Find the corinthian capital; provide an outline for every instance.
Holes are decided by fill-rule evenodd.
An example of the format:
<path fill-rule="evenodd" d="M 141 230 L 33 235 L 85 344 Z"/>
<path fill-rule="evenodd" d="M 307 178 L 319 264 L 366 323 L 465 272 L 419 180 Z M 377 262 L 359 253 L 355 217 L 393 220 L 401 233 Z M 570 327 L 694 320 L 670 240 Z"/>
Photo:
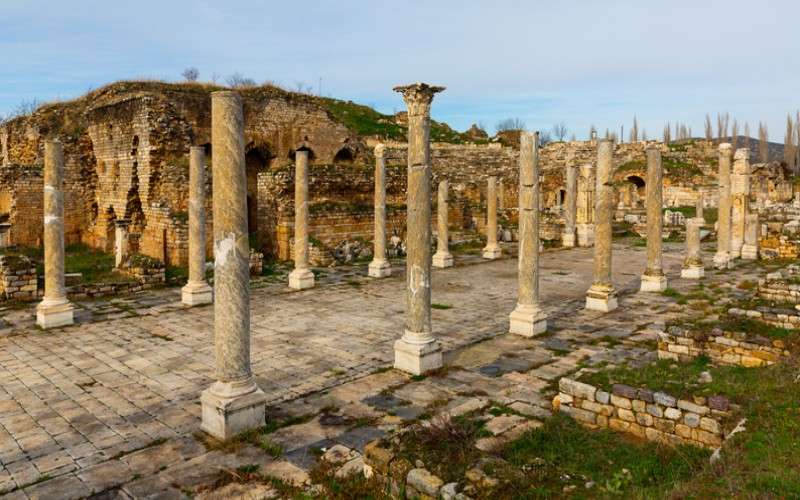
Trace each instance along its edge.
<path fill-rule="evenodd" d="M 402 93 L 408 108 L 408 112 L 409 116 L 419 116 L 430 117 L 430 107 L 434 94 L 445 90 L 445 87 L 428 85 L 424 83 L 415 83 L 409 85 L 394 87 L 394 91 Z"/>

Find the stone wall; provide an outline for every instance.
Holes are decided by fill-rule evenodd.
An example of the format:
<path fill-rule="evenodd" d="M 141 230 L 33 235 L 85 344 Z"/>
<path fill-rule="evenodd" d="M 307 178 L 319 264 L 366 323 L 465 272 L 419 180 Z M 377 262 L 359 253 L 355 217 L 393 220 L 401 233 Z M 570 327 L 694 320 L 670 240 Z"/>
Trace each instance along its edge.
<path fill-rule="evenodd" d="M 601 428 L 631 434 L 637 437 L 672 445 L 691 445 L 715 449 L 724 442 L 724 426 L 730 414 L 728 398 L 719 396 L 707 398 L 699 397 L 689 401 L 649 389 L 640 389 L 620 384 L 614 384 L 611 393 L 600 390 L 594 386 L 563 377 L 559 382 L 559 393 L 554 403 L 560 411 L 591 428 Z"/>
<path fill-rule="evenodd" d="M 800 329 L 800 311 L 793 309 L 778 309 L 766 307 L 759 307 L 755 310 L 748 310 L 737 308 L 732 308 L 728 310 L 728 314 L 736 316 L 748 317 L 759 321 L 765 324 L 790 330 Z"/>
<path fill-rule="evenodd" d="M 766 279 L 759 279 L 757 294 L 759 298 L 777 302 L 788 302 L 796 304 L 800 304 L 800 275 L 795 271 L 790 276 L 789 280 L 785 279 L 781 273 L 774 273 L 767 275 Z M 788 266 L 791 268 L 797 269 L 797 266 Z"/>
<path fill-rule="evenodd" d="M 31 300 L 37 297 L 38 280 L 35 266 L 28 257 L 21 255 L 0 255 L 0 296 L 5 300 Z"/>
<path fill-rule="evenodd" d="M 667 333 L 659 333 L 658 354 L 659 359 L 671 359 L 679 361 L 687 361 L 704 355 L 710 358 L 715 364 L 754 367 L 769 365 L 785 361 L 790 355 L 785 342 L 781 340 L 767 338 L 763 336 L 750 334 L 743 332 L 727 332 L 717 328 L 708 333 L 687 330 L 675 327 L 671 327 Z"/>

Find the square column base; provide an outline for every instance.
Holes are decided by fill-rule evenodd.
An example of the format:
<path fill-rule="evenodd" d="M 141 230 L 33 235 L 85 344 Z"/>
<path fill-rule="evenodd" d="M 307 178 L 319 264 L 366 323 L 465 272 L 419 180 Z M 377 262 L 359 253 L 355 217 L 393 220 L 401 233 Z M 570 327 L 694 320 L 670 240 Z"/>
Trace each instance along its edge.
<path fill-rule="evenodd" d="M 205 304 L 213 303 L 213 290 L 207 283 L 203 282 L 194 283 L 190 282 L 181 289 L 182 303 L 191 306 Z"/>
<path fill-rule="evenodd" d="M 742 248 L 741 253 L 741 258 L 744 260 L 757 260 L 758 256 L 758 249 L 756 245 L 745 244 Z"/>
<path fill-rule="evenodd" d="M 662 275 L 658 276 L 653 276 L 645 274 L 641 276 L 641 283 L 640 292 L 660 292 L 664 291 L 667 287 L 667 280 L 666 276 Z"/>
<path fill-rule="evenodd" d="M 265 414 L 266 394 L 257 386 L 255 391 L 243 395 L 232 397 L 226 397 L 216 394 L 211 388 L 203 391 L 201 396 L 202 414 L 202 420 L 201 429 L 206 432 L 221 440 L 228 439 L 250 429 L 260 428 L 265 425 Z"/>
<path fill-rule="evenodd" d="M 717 269 L 727 269 L 731 267 L 731 256 L 727 253 L 722 253 L 718 252 L 713 259 L 713 266 Z"/>
<path fill-rule="evenodd" d="M 65 298 L 63 302 L 54 302 L 49 304 L 47 300 L 43 300 L 36 308 L 36 321 L 37 325 L 44 329 L 66 326 L 74 324 L 73 311 L 73 305 L 68 301 Z"/>
<path fill-rule="evenodd" d="M 688 279 L 699 279 L 704 277 L 704 267 L 700 266 L 691 266 L 682 268 L 681 273 L 681 278 Z"/>
<path fill-rule="evenodd" d="M 586 296 L 586 304 L 585 308 L 589 310 L 594 310 L 604 312 L 609 312 L 618 308 L 618 304 L 616 291 L 612 288 L 606 290 L 590 287 Z"/>
<path fill-rule="evenodd" d="M 567 234 L 569 233 L 562 235 L 562 246 L 566 248 L 571 248 L 575 247 L 576 243 L 576 236 L 573 232 L 573 234 Z"/>
<path fill-rule="evenodd" d="M 440 342 L 436 341 L 425 344 L 412 344 L 401 339 L 396 341 L 394 345 L 395 357 L 394 367 L 398 369 L 414 375 L 420 375 L 429 371 L 442 367 L 442 348 Z"/>
<path fill-rule="evenodd" d="M 487 259 L 497 259 L 501 257 L 502 251 L 498 244 L 494 244 L 492 245 L 488 245 L 483 249 L 482 254 L 482 258 Z"/>
<path fill-rule="evenodd" d="M 587 224 L 582 224 L 577 226 L 577 238 L 579 247 L 590 247 L 594 245 L 594 229 L 593 225 Z"/>
<path fill-rule="evenodd" d="M 305 269 L 294 269 L 289 275 L 289 281 L 288 286 L 293 289 L 298 290 L 313 288 L 315 283 L 314 274 L 307 268 Z"/>
<path fill-rule="evenodd" d="M 531 307 L 518 304 L 514 311 L 510 315 L 510 320 L 509 333 L 517 334 L 527 337 L 531 337 L 547 332 L 547 315 L 538 307 Z"/>
<path fill-rule="evenodd" d="M 437 251 L 432 257 L 432 267 L 442 268 L 453 267 L 454 263 L 454 258 L 449 252 Z"/>
<path fill-rule="evenodd" d="M 378 278 L 388 277 L 392 275 L 391 269 L 391 265 L 388 261 L 384 260 L 379 260 L 375 259 L 368 265 L 368 276 Z"/>

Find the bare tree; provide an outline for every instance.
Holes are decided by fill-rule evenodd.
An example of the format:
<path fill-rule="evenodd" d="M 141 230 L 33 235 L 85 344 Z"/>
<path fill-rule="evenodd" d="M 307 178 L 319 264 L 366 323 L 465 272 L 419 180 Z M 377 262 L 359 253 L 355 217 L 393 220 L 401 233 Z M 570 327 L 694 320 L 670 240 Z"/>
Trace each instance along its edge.
<path fill-rule="evenodd" d="M 215 71 L 211 76 L 211 80 L 213 84 L 217 84 L 218 81 L 220 76 Z"/>
<path fill-rule="evenodd" d="M 705 116 L 705 138 L 707 142 L 711 142 L 713 139 L 713 131 L 711 119 L 709 114 L 707 113 Z"/>
<path fill-rule="evenodd" d="M 638 125 L 636 116 L 634 116 L 633 120 L 633 124 L 630 133 L 630 142 L 638 142 L 639 138 L 638 129 Z"/>
<path fill-rule="evenodd" d="M 769 161 L 769 149 L 768 132 L 766 124 L 762 122 L 759 122 L 758 133 L 758 139 L 759 157 L 761 162 L 766 163 Z"/>
<path fill-rule="evenodd" d="M 245 77 L 245 76 L 238 72 L 236 72 L 225 79 L 229 87 L 236 88 L 248 87 L 257 86 L 257 83 L 253 79 Z"/>
<path fill-rule="evenodd" d="M 24 99 L 16 105 L 12 107 L 9 117 L 10 118 L 29 115 L 33 113 L 41 107 L 44 104 L 36 98 L 31 99 Z"/>
<path fill-rule="evenodd" d="M 542 131 L 539 133 L 538 140 L 538 146 L 540 147 L 544 147 L 552 142 L 552 137 L 549 131 Z"/>
<path fill-rule="evenodd" d="M 663 132 L 663 141 L 666 145 L 671 143 L 671 136 L 670 123 L 668 122 L 665 126 Z"/>
<path fill-rule="evenodd" d="M 745 148 L 749 149 L 751 140 L 750 133 L 750 127 L 748 122 L 745 122 L 744 129 L 744 148 Z"/>
<path fill-rule="evenodd" d="M 525 130 L 526 126 L 524 121 L 517 117 L 518 118 L 509 118 L 502 120 L 496 124 L 496 128 L 497 132 L 518 131 Z"/>
<path fill-rule="evenodd" d="M 570 138 L 570 142 L 576 142 L 576 137 L 574 133 L 572 133 Z"/>
<path fill-rule="evenodd" d="M 734 118 L 731 131 L 731 144 L 734 151 L 738 148 L 739 136 L 739 128 L 738 119 Z"/>
<path fill-rule="evenodd" d="M 196 82 L 199 76 L 199 70 L 194 67 L 190 67 L 183 70 L 181 74 L 184 79 L 188 82 Z"/>
<path fill-rule="evenodd" d="M 796 129 L 791 113 L 787 114 L 787 127 L 784 142 L 784 161 L 787 166 L 791 168 L 795 167 L 795 144 L 796 142 L 795 137 Z"/>
<path fill-rule="evenodd" d="M 795 164 L 798 167 L 800 167 L 800 110 L 798 110 L 796 114 L 795 121 L 796 130 L 795 131 L 795 141 L 796 139 L 795 148 L 796 157 Z"/>
<path fill-rule="evenodd" d="M 728 137 L 728 133 L 729 121 L 730 117 L 728 112 L 725 112 L 723 116 L 723 139 L 727 137 Z"/>
<path fill-rule="evenodd" d="M 568 129 L 564 121 L 554 124 L 551 130 L 553 135 L 559 142 L 563 142 L 564 139 L 568 133 Z"/>

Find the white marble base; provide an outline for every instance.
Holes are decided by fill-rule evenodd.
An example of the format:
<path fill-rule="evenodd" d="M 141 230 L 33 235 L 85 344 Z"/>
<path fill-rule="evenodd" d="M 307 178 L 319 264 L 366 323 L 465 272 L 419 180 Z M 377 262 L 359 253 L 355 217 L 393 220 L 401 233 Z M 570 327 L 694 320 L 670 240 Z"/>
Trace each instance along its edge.
<path fill-rule="evenodd" d="M 713 259 L 713 266 L 717 269 L 726 269 L 731 267 L 731 258 L 729 254 L 725 252 L 717 252 Z"/>
<path fill-rule="evenodd" d="M 758 247 L 755 245 L 744 244 L 742 248 L 741 253 L 741 258 L 744 260 L 757 260 L 758 256 Z"/>
<path fill-rule="evenodd" d="M 573 234 L 566 234 L 562 235 L 562 246 L 566 248 L 571 248 L 575 247 L 576 243 L 576 236 L 573 232 Z"/>
<path fill-rule="evenodd" d="M 540 308 L 527 306 L 518 304 L 515 309 L 510 315 L 510 321 L 509 332 L 527 337 L 531 337 L 547 332 L 547 316 Z"/>
<path fill-rule="evenodd" d="M 424 344 L 412 344 L 402 339 L 396 341 L 394 345 L 395 357 L 394 367 L 400 370 L 416 375 L 420 375 L 429 371 L 442 367 L 442 350 L 440 342 L 436 341 Z"/>
<path fill-rule="evenodd" d="M 704 267 L 700 266 L 691 266 L 682 268 L 681 273 L 681 278 L 688 279 L 699 279 L 704 277 Z"/>
<path fill-rule="evenodd" d="M 579 247 L 590 247 L 594 245 L 594 226 L 590 224 L 581 224 L 577 226 L 577 238 Z"/>
<path fill-rule="evenodd" d="M 604 312 L 609 312 L 618 308 L 618 304 L 616 291 L 612 289 L 608 290 L 603 290 L 592 287 L 591 286 L 586 295 L 586 304 L 585 308 L 589 310 L 594 310 Z"/>
<path fill-rule="evenodd" d="M 55 300 L 44 299 L 36 308 L 36 321 L 37 325 L 44 329 L 66 326 L 74 324 L 73 311 L 73 305 L 67 299 Z"/>
<path fill-rule="evenodd" d="M 437 251 L 432 257 L 432 267 L 443 268 L 452 267 L 454 264 L 454 260 L 453 255 L 448 252 L 441 251 Z"/>
<path fill-rule="evenodd" d="M 190 281 L 181 289 L 182 303 L 191 306 L 205 304 L 213 303 L 213 290 L 205 281 L 195 282 Z"/>
<path fill-rule="evenodd" d="M 313 288 L 315 282 L 313 273 L 309 269 L 305 268 L 306 269 L 294 269 L 289 275 L 289 287 L 295 290 L 301 290 L 311 288 Z"/>
<path fill-rule="evenodd" d="M 375 259 L 368 265 L 368 276 L 378 278 L 388 277 L 392 275 L 391 264 L 386 260 L 379 260 Z"/>
<path fill-rule="evenodd" d="M 500 258 L 502 251 L 498 244 L 494 244 L 492 245 L 488 245 L 483 249 L 482 254 L 483 259 L 496 259 Z"/>
<path fill-rule="evenodd" d="M 641 283 L 640 292 L 660 292 L 664 291 L 667 287 L 667 279 L 665 275 L 657 276 L 653 276 L 645 274 L 641 276 Z"/>
<path fill-rule="evenodd" d="M 202 412 L 202 420 L 201 429 L 221 440 L 228 439 L 245 431 L 265 426 L 265 414 L 266 394 L 251 380 L 247 392 L 243 394 L 236 390 L 236 385 L 217 381 L 210 388 L 202 392 L 201 398 Z"/>

